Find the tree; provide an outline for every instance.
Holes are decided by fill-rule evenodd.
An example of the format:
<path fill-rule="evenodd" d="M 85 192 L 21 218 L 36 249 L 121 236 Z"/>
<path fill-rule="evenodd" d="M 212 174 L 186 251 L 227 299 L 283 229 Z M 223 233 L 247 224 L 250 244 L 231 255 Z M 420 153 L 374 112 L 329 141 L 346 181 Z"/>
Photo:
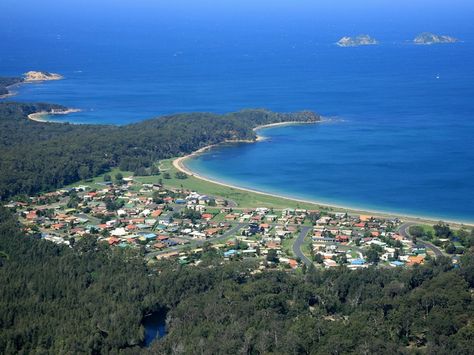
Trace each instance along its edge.
<path fill-rule="evenodd" d="M 266 259 L 269 262 L 278 263 L 279 261 L 279 259 L 276 250 L 272 249 L 271 248 L 268 252 Z"/>
<path fill-rule="evenodd" d="M 79 177 L 82 181 L 83 180 L 90 178 L 91 176 L 90 170 L 88 166 L 84 165 L 83 165 L 81 166 L 80 166 L 78 171 Z"/>
<path fill-rule="evenodd" d="M 372 245 L 366 253 L 366 257 L 368 262 L 373 264 L 377 264 L 380 260 L 379 253 L 376 248 L 375 249 Z"/>
<path fill-rule="evenodd" d="M 400 249 L 398 248 L 396 248 L 394 253 L 393 258 L 394 260 L 398 260 L 398 259 L 400 256 Z"/>
<path fill-rule="evenodd" d="M 118 182 L 122 182 L 123 180 L 123 174 L 120 172 L 119 172 L 115 174 L 115 180 Z"/>
<path fill-rule="evenodd" d="M 175 173 L 175 177 L 178 179 L 182 179 L 181 180 L 189 178 L 188 177 L 188 175 L 182 172 L 179 171 Z"/>
<path fill-rule="evenodd" d="M 134 176 L 146 176 L 150 175 L 145 167 L 138 167 L 134 172 Z"/>
<path fill-rule="evenodd" d="M 153 202 L 157 204 L 161 204 L 165 202 L 164 201 L 162 197 L 159 192 L 160 191 L 154 191 L 152 195 Z"/>
<path fill-rule="evenodd" d="M 434 239 L 433 238 L 433 232 L 431 230 L 427 230 L 429 231 L 426 231 L 425 235 L 425 239 L 430 240 Z"/>
<path fill-rule="evenodd" d="M 160 174 L 160 170 L 159 169 L 156 165 L 152 165 L 152 167 L 150 169 L 150 174 L 154 176 L 158 175 Z"/>
<path fill-rule="evenodd" d="M 452 243 L 448 243 L 445 248 L 445 250 L 448 254 L 452 254 L 456 253 L 456 248 L 454 244 Z"/>
<path fill-rule="evenodd" d="M 474 229 L 469 233 L 467 230 L 463 229 L 462 229 L 457 232 L 457 235 L 462 245 L 467 248 L 474 246 Z"/>
<path fill-rule="evenodd" d="M 421 238 L 422 238 L 424 234 L 424 230 L 423 227 L 416 225 L 415 226 L 411 226 L 409 229 L 409 232 L 412 237 Z"/>
<path fill-rule="evenodd" d="M 339 265 L 343 265 L 347 264 L 348 261 L 347 260 L 346 254 L 341 254 L 336 257 L 336 261 Z"/>
<path fill-rule="evenodd" d="M 80 201 L 78 195 L 77 197 L 77 193 L 76 195 L 71 196 L 67 204 L 67 207 L 70 208 L 74 209 L 78 207 L 79 201 Z"/>
<path fill-rule="evenodd" d="M 104 182 L 111 182 L 112 180 L 112 178 L 110 174 L 105 174 L 103 178 Z"/>
<path fill-rule="evenodd" d="M 445 223 L 440 221 L 438 224 L 434 225 L 433 228 L 435 232 L 435 236 L 439 238 L 447 238 L 451 237 L 452 233 L 452 232 L 448 224 Z"/>
<path fill-rule="evenodd" d="M 320 253 L 316 253 L 314 256 L 313 260 L 319 264 L 322 264 L 324 262 L 324 258 Z"/>

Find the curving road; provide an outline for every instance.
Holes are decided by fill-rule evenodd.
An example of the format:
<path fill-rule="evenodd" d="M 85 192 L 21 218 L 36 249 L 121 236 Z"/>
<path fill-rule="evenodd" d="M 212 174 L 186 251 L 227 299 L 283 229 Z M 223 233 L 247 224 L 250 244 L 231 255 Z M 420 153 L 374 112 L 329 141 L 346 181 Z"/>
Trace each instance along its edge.
<path fill-rule="evenodd" d="M 412 239 L 412 237 L 409 232 L 409 228 L 412 226 L 419 225 L 419 223 L 409 222 L 405 222 L 400 226 L 398 231 L 400 235 L 408 239 Z M 442 256 L 444 255 L 442 251 L 437 247 L 430 243 L 417 239 L 417 244 L 423 245 L 425 248 L 433 252 L 433 254 L 437 257 Z"/>
<path fill-rule="evenodd" d="M 308 226 L 302 226 L 300 232 L 298 236 L 293 244 L 293 252 L 296 257 L 298 257 L 308 266 L 312 265 L 314 263 L 302 252 L 301 248 L 307 235 L 312 228 Z"/>

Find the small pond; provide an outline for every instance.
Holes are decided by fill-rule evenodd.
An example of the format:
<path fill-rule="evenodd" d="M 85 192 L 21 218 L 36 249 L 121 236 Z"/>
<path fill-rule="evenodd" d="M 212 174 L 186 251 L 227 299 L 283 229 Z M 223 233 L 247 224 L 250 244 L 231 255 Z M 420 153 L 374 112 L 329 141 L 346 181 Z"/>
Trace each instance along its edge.
<path fill-rule="evenodd" d="M 155 339 L 159 339 L 166 335 L 166 311 L 158 311 L 160 312 L 155 312 L 145 317 L 143 321 L 143 324 L 145 328 L 145 338 L 143 344 L 144 347 L 149 347 Z"/>

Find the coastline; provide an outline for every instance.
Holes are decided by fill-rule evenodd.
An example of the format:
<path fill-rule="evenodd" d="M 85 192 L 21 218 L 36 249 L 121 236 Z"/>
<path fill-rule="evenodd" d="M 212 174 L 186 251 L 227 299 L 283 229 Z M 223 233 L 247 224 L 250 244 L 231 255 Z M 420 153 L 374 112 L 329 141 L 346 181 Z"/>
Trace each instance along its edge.
<path fill-rule="evenodd" d="M 11 85 L 5 87 L 8 91 L 8 93 L 3 95 L 0 95 L 0 99 L 6 99 L 15 96 L 19 93 L 15 91 L 11 91 L 10 89 L 26 84 L 37 84 L 46 82 L 51 81 L 57 81 L 62 80 L 65 78 L 61 75 L 57 74 L 49 74 L 52 76 L 48 77 L 43 76 L 43 77 L 37 79 L 30 76 L 28 78 L 28 74 L 42 74 L 42 72 L 35 72 L 31 71 L 27 73 L 26 72 L 27 77 L 21 77 L 22 81 L 20 81 Z"/>
<path fill-rule="evenodd" d="M 3 95 L 0 95 L 0 99 L 6 99 L 10 97 L 16 96 L 19 93 L 15 91 L 12 91 L 12 89 L 20 87 L 21 85 L 25 83 L 24 80 L 23 82 L 19 82 L 8 86 L 6 86 L 6 88 L 8 91 L 8 93 Z"/>
<path fill-rule="evenodd" d="M 298 125 L 302 125 L 313 124 L 322 123 L 325 121 L 322 119 L 318 121 L 311 121 L 307 122 L 299 121 L 290 121 L 280 122 L 262 125 L 253 128 L 254 133 L 255 132 L 259 130 L 264 129 L 278 127 L 291 126 Z"/>
<path fill-rule="evenodd" d="M 267 139 L 258 135 L 256 140 L 243 140 L 225 141 L 221 143 L 209 145 L 199 149 L 188 155 L 174 159 L 172 163 L 174 167 L 179 171 L 196 178 L 210 183 L 250 193 L 274 197 L 302 203 L 311 204 L 317 206 L 339 210 L 351 214 L 367 214 L 380 217 L 391 217 L 403 219 L 405 221 L 426 224 L 435 224 L 441 221 L 448 223 L 453 226 L 457 227 L 466 226 L 474 226 L 474 222 L 469 221 L 451 220 L 420 215 L 404 214 L 372 209 L 360 209 L 344 205 L 328 203 L 315 200 L 302 199 L 275 193 L 266 192 L 231 184 L 201 175 L 191 170 L 185 165 L 185 161 L 206 152 L 219 145 L 229 143 L 253 143 Z M 321 121 L 316 122 L 283 122 L 259 126 L 252 129 L 256 131 L 261 129 L 298 124 L 320 123 Z"/>
<path fill-rule="evenodd" d="M 8 94 L 0 95 L 0 99 L 6 99 L 10 97 L 14 96 L 18 93 L 14 92 L 10 92 L 10 90 Z"/>
<path fill-rule="evenodd" d="M 46 123 L 50 122 L 54 122 L 55 121 L 50 121 L 44 118 L 51 115 L 66 115 L 72 113 L 80 112 L 82 110 L 78 109 L 71 109 L 73 108 L 62 111 L 56 111 L 50 112 L 46 111 L 42 111 L 34 113 L 28 115 L 28 119 L 37 122 Z"/>

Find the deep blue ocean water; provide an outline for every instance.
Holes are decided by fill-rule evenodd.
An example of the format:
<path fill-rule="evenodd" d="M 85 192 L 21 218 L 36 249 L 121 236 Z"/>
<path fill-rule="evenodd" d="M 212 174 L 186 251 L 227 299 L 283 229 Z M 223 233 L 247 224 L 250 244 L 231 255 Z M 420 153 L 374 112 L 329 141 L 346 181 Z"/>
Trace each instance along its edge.
<path fill-rule="evenodd" d="M 44 70 L 64 74 L 66 80 L 19 87 L 15 100 L 51 102 L 81 109 L 80 113 L 53 118 L 59 122 L 125 124 L 169 113 L 199 111 L 224 113 L 245 108 L 264 108 L 284 112 L 309 109 L 331 118 L 331 122 L 315 125 L 277 128 L 261 131 L 269 139 L 261 143 L 218 148 L 188 163 L 197 172 L 242 186 L 325 202 L 451 219 L 474 221 L 474 26 L 467 10 L 405 13 L 401 9 L 379 13 L 373 12 L 354 18 L 350 12 L 319 16 L 311 11 L 279 12 L 228 13 L 219 9 L 201 14 L 199 10 L 147 12 L 142 7 L 128 12 L 121 7 L 80 14 L 76 17 L 40 17 L 25 13 L 22 23 L 15 20 L 21 9 L 12 3 L 0 13 L 0 75 L 18 75 L 29 70 Z M 458 36 L 465 42 L 453 45 L 415 46 L 408 41 L 423 30 Z M 375 47 L 339 48 L 332 44 L 344 35 L 354 35 L 366 32 L 380 40 L 382 45 Z"/>

